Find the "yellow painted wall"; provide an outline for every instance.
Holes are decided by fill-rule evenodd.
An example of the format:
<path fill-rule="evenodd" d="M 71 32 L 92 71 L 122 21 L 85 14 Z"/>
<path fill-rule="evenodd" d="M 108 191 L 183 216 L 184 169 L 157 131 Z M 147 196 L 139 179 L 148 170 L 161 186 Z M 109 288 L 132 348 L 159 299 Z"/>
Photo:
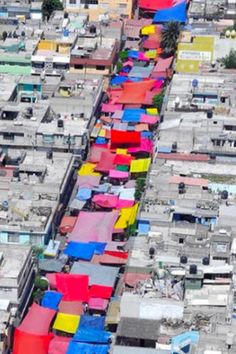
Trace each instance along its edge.
<path fill-rule="evenodd" d="M 40 40 L 40 42 L 38 44 L 38 50 L 47 50 L 56 51 L 57 47 L 57 45 L 54 41 L 50 40 Z"/>
<path fill-rule="evenodd" d="M 215 41 L 213 36 L 195 36 L 192 42 L 188 43 L 179 43 L 178 47 L 178 51 L 176 65 L 176 72 L 189 73 L 195 73 L 199 72 L 199 65 L 204 62 L 210 62 L 213 60 L 214 50 Z"/>

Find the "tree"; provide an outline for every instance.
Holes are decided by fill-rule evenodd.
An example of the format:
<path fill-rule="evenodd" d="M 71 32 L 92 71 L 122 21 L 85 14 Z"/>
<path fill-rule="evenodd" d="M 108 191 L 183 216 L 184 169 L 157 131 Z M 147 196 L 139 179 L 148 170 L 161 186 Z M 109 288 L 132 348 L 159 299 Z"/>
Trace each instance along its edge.
<path fill-rule="evenodd" d="M 165 52 L 169 54 L 173 54 L 174 53 L 176 49 L 181 27 L 179 23 L 180 22 L 170 21 L 172 22 L 168 22 L 164 27 L 161 33 L 161 47 L 164 51 Z"/>
<path fill-rule="evenodd" d="M 146 184 L 145 178 L 139 178 L 136 180 L 135 191 L 135 198 L 136 200 L 140 200 L 145 189 L 145 182 Z"/>
<path fill-rule="evenodd" d="M 7 33 L 6 31 L 3 31 L 2 36 L 3 41 L 5 42 L 6 39 L 8 34 Z"/>
<path fill-rule="evenodd" d="M 236 69 L 236 50 L 232 49 L 231 49 L 230 53 L 226 57 L 222 59 L 223 64 L 225 65 L 226 69 Z"/>
<path fill-rule="evenodd" d="M 156 94 L 153 98 L 153 106 L 158 109 L 158 113 L 160 113 L 164 97 L 164 93 L 163 92 L 159 94 Z"/>
<path fill-rule="evenodd" d="M 125 51 L 121 51 L 119 54 L 119 58 L 122 60 L 120 61 L 124 61 L 128 59 L 128 51 L 127 50 L 123 50 Z"/>
<path fill-rule="evenodd" d="M 53 11 L 59 10 L 63 10 L 63 5 L 60 0 L 43 0 L 42 8 L 43 18 L 49 20 L 50 16 L 52 15 Z"/>

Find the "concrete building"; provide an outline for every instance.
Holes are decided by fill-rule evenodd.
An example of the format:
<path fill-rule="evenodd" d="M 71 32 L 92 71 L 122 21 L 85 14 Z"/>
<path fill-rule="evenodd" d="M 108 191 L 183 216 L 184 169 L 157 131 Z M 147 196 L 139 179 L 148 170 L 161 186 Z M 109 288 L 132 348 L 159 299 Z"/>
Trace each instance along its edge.
<path fill-rule="evenodd" d="M 132 0 L 110 0 L 105 2 L 102 0 L 64 0 L 64 7 L 67 12 L 79 13 L 88 14 L 90 21 L 95 21 L 104 19 L 109 18 L 131 18 L 133 13 L 134 1 Z"/>

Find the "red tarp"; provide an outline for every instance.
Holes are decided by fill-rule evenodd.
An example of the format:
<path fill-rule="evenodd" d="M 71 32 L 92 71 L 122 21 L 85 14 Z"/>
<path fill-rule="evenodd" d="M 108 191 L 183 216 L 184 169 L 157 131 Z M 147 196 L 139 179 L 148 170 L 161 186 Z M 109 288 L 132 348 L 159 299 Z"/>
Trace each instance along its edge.
<path fill-rule="evenodd" d="M 156 158 L 170 160 L 189 161 L 205 162 L 209 161 L 210 158 L 209 155 L 203 154 L 199 154 L 181 153 L 158 153 Z"/>
<path fill-rule="evenodd" d="M 129 166 L 132 160 L 133 159 L 131 155 L 126 155 L 118 154 L 115 156 L 114 163 L 116 165 L 127 165 Z"/>
<path fill-rule="evenodd" d="M 62 273 L 56 273 L 56 278 L 57 290 L 63 294 L 63 300 L 66 301 L 82 301 L 87 302 L 89 297 L 89 293 L 88 289 L 89 279 L 87 275 L 66 274 Z"/>
<path fill-rule="evenodd" d="M 107 148 L 100 147 L 96 146 L 92 146 L 90 150 L 88 161 L 88 162 L 95 163 L 99 162 L 101 158 L 101 156 L 103 152 L 107 152 L 108 151 Z"/>
<path fill-rule="evenodd" d="M 143 104 L 147 91 L 149 91 L 153 88 L 155 84 L 155 80 L 143 80 L 143 81 L 132 83 L 128 82 L 123 84 L 123 90 L 122 94 L 118 100 L 117 102 L 125 104 Z"/>
<path fill-rule="evenodd" d="M 84 313 L 83 305 L 82 301 L 61 301 L 59 305 L 59 312 L 66 313 L 66 314 L 81 315 Z"/>
<path fill-rule="evenodd" d="M 108 286 L 96 285 L 92 285 L 90 289 L 90 298 L 95 298 L 110 299 L 111 296 L 113 291 L 113 288 Z"/>
<path fill-rule="evenodd" d="M 153 151 L 153 141 L 149 139 L 145 138 L 143 138 L 142 137 L 140 146 L 136 147 L 134 147 L 128 148 L 128 152 L 131 153 L 146 152 L 151 154 Z"/>
<path fill-rule="evenodd" d="M 110 112 L 108 113 L 112 113 L 116 111 L 117 110 L 122 110 L 122 105 L 118 104 L 116 105 L 104 103 L 103 102 L 101 111 L 106 113 Z"/>
<path fill-rule="evenodd" d="M 116 257 L 118 257 L 124 259 L 128 259 L 129 253 L 127 252 L 117 251 L 113 251 L 109 250 L 111 251 L 105 251 L 105 255 L 106 254 Z"/>
<path fill-rule="evenodd" d="M 127 263 L 127 260 L 123 258 L 117 257 L 108 254 L 104 254 L 102 255 L 94 255 L 91 261 L 91 263 L 96 264 L 112 265 L 110 264 L 118 265 L 122 265 Z"/>
<path fill-rule="evenodd" d="M 103 172 L 109 172 L 109 170 L 114 168 L 114 164 L 115 154 L 111 154 L 110 152 L 102 152 L 101 155 L 100 161 L 98 163 L 95 169 L 96 171 Z"/>
<path fill-rule="evenodd" d="M 14 333 L 14 335 L 13 354 L 48 354 L 48 350 L 50 341 L 51 340 L 53 335 L 52 334 L 44 335 L 36 335 L 28 333 L 23 332 L 18 329 L 16 329 Z M 36 323 L 37 325 L 37 320 Z"/>
<path fill-rule="evenodd" d="M 47 335 L 49 331 L 50 323 L 51 325 L 52 320 L 56 313 L 57 312 L 53 310 L 48 308 L 42 307 L 35 303 L 33 303 L 24 319 L 21 324 L 18 328 L 21 331 L 26 333 L 30 333 L 38 335 Z"/>
<path fill-rule="evenodd" d="M 64 216 L 62 219 L 62 220 L 60 224 L 59 230 L 61 234 L 66 234 L 72 232 L 73 229 L 77 218 L 72 216 Z"/>
<path fill-rule="evenodd" d="M 139 0 L 138 3 L 138 7 L 144 9 L 152 11 L 156 11 L 161 9 L 165 9 L 173 6 L 173 0 Z"/>
<path fill-rule="evenodd" d="M 111 130 L 111 148 L 115 148 L 117 147 L 122 148 L 120 147 L 136 146 L 140 146 L 141 136 L 140 132 L 133 132 L 125 131 L 113 130 L 115 129 Z"/>
<path fill-rule="evenodd" d="M 51 341 L 49 347 L 48 354 L 66 354 L 67 352 L 68 346 L 71 339 L 72 338 L 67 337 L 55 336 L 54 337 Z"/>

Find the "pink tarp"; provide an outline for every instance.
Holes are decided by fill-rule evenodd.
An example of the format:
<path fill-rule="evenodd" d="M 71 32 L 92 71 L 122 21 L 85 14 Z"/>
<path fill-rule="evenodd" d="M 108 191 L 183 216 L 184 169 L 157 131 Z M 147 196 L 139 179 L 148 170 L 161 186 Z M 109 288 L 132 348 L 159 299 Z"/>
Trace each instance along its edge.
<path fill-rule="evenodd" d="M 130 200 L 119 199 L 117 204 L 116 207 L 118 209 L 132 207 L 134 205 L 134 201 Z"/>
<path fill-rule="evenodd" d="M 186 184 L 187 185 L 195 186 L 208 187 L 209 180 L 202 178 L 180 177 L 182 176 L 171 176 L 170 181 L 170 183 L 177 184 L 181 183 L 182 182 Z"/>
<path fill-rule="evenodd" d="M 59 304 L 59 312 L 65 313 L 67 314 L 82 315 L 84 312 L 83 304 L 82 301 L 61 301 Z"/>
<path fill-rule="evenodd" d="M 140 120 L 141 123 L 154 124 L 155 124 L 160 121 L 160 117 L 158 116 L 153 116 L 145 114 L 142 114 Z"/>
<path fill-rule="evenodd" d="M 129 176 L 129 172 L 116 170 L 115 169 L 111 169 L 109 172 L 109 176 L 110 178 L 121 179 L 127 179 Z"/>
<path fill-rule="evenodd" d="M 89 298 L 89 288 L 88 290 L 89 282 L 89 278 L 87 275 L 67 274 L 61 273 L 57 273 L 56 276 L 56 282 L 57 290 L 63 294 L 63 300 L 66 301 L 82 301 L 87 302 Z"/>
<path fill-rule="evenodd" d="M 141 141 L 141 143 L 139 147 L 134 147 L 128 148 L 128 152 L 131 153 L 145 152 L 152 153 L 153 149 L 153 143 L 150 139 L 142 138 Z"/>
<path fill-rule="evenodd" d="M 56 273 L 47 273 L 46 275 L 46 279 L 47 278 L 49 282 L 50 288 L 51 289 L 55 290 L 56 288 Z"/>
<path fill-rule="evenodd" d="M 92 163 L 96 163 L 100 161 L 102 153 L 108 151 L 107 148 L 96 146 L 92 146 L 90 150 L 89 157 L 88 156 L 88 161 Z"/>
<path fill-rule="evenodd" d="M 88 306 L 89 304 L 89 308 L 96 310 L 98 310 L 105 311 L 108 305 L 109 301 L 110 300 L 99 298 L 90 298 L 89 301 Z"/>
<path fill-rule="evenodd" d="M 97 171 L 106 173 L 107 172 L 114 167 L 114 164 L 115 154 L 111 154 L 110 152 L 102 152 L 101 155 L 100 161 L 98 163 L 95 169 Z"/>
<path fill-rule="evenodd" d="M 118 202 L 118 196 L 114 195 L 104 194 L 103 194 L 94 195 L 94 196 L 92 200 L 94 203 L 102 207 L 109 208 L 116 208 L 116 206 Z"/>
<path fill-rule="evenodd" d="M 110 104 L 104 103 L 103 102 L 101 111 L 105 113 L 109 113 L 108 112 L 112 113 L 116 111 L 117 110 L 122 110 L 122 105 L 120 104 Z"/>
<path fill-rule="evenodd" d="M 54 337 L 51 341 L 49 345 L 48 354 L 66 354 L 67 352 L 68 346 L 71 339 L 72 338 L 59 336 L 54 336 Z"/>
<path fill-rule="evenodd" d="M 111 241 L 112 236 L 112 232 L 115 223 L 119 215 L 119 211 L 113 211 L 111 212 L 80 212 L 79 217 L 78 215 L 77 221 L 74 228 L 72 232 L 69 236 L 69 241 L 76 241 L 87 242 L 91 241 L 104 242 Z"/>
<path fill-rule="evenodd" d="M 160 76 L 162 77 L 166 77 L 168 74 L 167 70 L 169 69 L 173 60 L 173 56 L 165 59 L 159 57 L 156 65 L 153 70 L 151 75 L 152 77 L 156 77 Z"/>
<path fill-rule="evenodd" d="M 21 324 L 18 328 L 20 331 L 37 335 L 47 335 L 49 331 L 50 323 L 51 325 L 52 320 L 56 313 L 54 310 L 39 306 L 38 304 L 34 303 L 33 303 L 24 319 Z"/>
<path fill-rule="evenodd" d="M 78 176 L 77 179 L 76 185 L 80 187 L 86 187 L 90 188 L 99 186 L 100 182 L 101 176 Z"/>
<path fill-rule="evenodd" d="M 156 158 L 170 160 L 189 161 L 205 162 L 209 161 L 210 158 L 209 155 L 203 154 L 199 154 L 181 153 L 168 153 L 170 154 L 162 153 L 158 153 Z"/>

